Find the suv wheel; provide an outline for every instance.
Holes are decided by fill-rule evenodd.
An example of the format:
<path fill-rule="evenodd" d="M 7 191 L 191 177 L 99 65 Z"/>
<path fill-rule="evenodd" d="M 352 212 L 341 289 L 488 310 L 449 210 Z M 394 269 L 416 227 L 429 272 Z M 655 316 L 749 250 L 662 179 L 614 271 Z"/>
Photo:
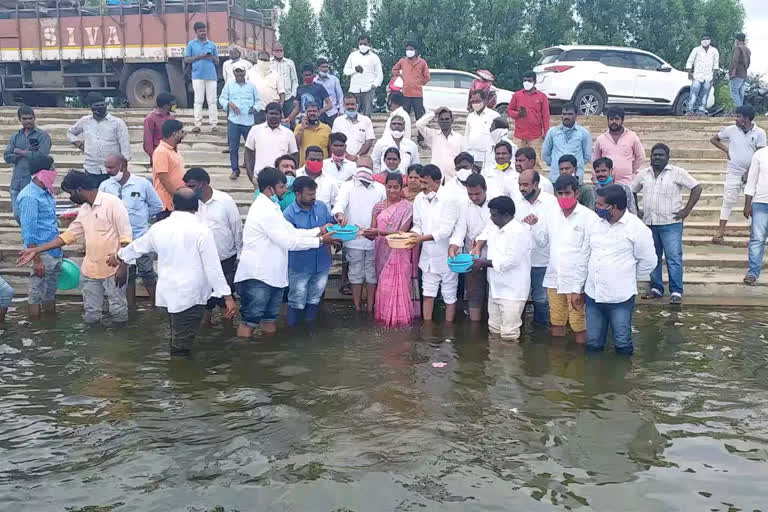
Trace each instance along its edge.
<path fill-rule="evenodd" d="M 689 108 L 690 98 L 690 91 L 684 91 L 679 96 L 674 108 L 674 114 L 678 116 L 684 115 L 688 112 Z"/>
<path fill-rule="evenodd" d="M 584 88 L 577 93 L 574 100 L 580 115 L 601 115 L 605 105 L 605 100 L 601 92 L 592 88 Z"/>

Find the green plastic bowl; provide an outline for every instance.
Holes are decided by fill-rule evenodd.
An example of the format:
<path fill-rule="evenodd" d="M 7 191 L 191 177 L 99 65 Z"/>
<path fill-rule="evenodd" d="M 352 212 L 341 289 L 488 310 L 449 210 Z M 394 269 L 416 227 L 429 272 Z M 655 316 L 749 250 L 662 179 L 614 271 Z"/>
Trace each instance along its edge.
<path fill-rule="evenodd" d="M 68 259 L 63 259 L 60 276 L 57 285 L 59 290 L 69 290 L 77 288 L 79 286 L 80 276 L 80 269 L 74 262 Z"/>

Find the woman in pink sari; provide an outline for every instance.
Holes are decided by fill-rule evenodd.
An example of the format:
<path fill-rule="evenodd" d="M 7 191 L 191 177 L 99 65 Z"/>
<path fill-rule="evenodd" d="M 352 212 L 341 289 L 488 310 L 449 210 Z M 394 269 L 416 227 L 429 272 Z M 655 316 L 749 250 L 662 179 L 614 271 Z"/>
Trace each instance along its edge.
<path fill-rule="evenodd" d="M 399 173 L 389 173 L 386 177 L 385 183 L 387 198 L 374 206 L 371 228 L 366 233 L 367 237 L 375 238 L 375 262 L 378 279 L 375 314 L 376 320 L 388 326 L 406 325 L 411 323 L 418 308 L 414 308 L 412 297 L 412 249 L 391 249 L 385 237 L 390 234 L 410 231 L 412 224 L 412 203 L 402 198 L 403 176 Z"/>

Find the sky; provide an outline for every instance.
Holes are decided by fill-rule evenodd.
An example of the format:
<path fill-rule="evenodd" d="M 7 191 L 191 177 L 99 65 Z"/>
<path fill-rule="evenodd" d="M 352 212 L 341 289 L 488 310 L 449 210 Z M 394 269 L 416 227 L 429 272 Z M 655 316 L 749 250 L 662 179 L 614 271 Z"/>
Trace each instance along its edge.
<path fill-rule="evenodd" d="M 768 0 L 743 0 L 746 13 L 745 24 L 745 32 L 747 36 L 747 43 L 752 52 L 752 64 L 749 72 L 760 74 L 765 73 L 768 79 L 768 10 L 765 6 Z M 312 4 L 317 12 L 322 7 L 323 0 L 311 0 Z M 721 62 L 721 67 L 727 67 L 728 62 Z"/>

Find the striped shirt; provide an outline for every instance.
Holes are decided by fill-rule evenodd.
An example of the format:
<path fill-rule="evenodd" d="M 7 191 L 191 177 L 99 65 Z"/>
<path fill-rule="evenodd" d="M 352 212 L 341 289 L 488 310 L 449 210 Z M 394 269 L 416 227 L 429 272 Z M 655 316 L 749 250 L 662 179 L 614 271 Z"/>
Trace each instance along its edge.
<path fill-rule="evenodd" d="M 83 167 L 89 174 L 106 174 L 105 161 L 107 156 L 112 153 L 120 153 L 130 162 L 132 153 L 128 129 L 124 121 L 108 113 L 103 119 L 97 120 L 91 115 L 84 116 L 73 125 L 67 132 L 68 140 L 72 143 L 78 140 L 84 140 L 84 162 Z"/>
<path fill-rule="evenodd" d="M 282 78 L 285 91 L 285 99 L 295 98 L 299 82 L 294 62 L 290 59 L 285 57 L 281 60 L 271 59 L 272 70 L 277 73 Z"/>
<path fill-rule="evenodd" d="M 682 222 L 680 219 L 675 219 L 674 214 L 682 209 L 682 188 L 691 189 L 695 187 L 700 183 L 683 168 L 668 164 L 657 177 L 651 167 L 640 170 L 636 176 L 631 187 L 634 194 L 643 191 L 642 205 L 643 219 L 647 225 L 665 225 Z"/>

